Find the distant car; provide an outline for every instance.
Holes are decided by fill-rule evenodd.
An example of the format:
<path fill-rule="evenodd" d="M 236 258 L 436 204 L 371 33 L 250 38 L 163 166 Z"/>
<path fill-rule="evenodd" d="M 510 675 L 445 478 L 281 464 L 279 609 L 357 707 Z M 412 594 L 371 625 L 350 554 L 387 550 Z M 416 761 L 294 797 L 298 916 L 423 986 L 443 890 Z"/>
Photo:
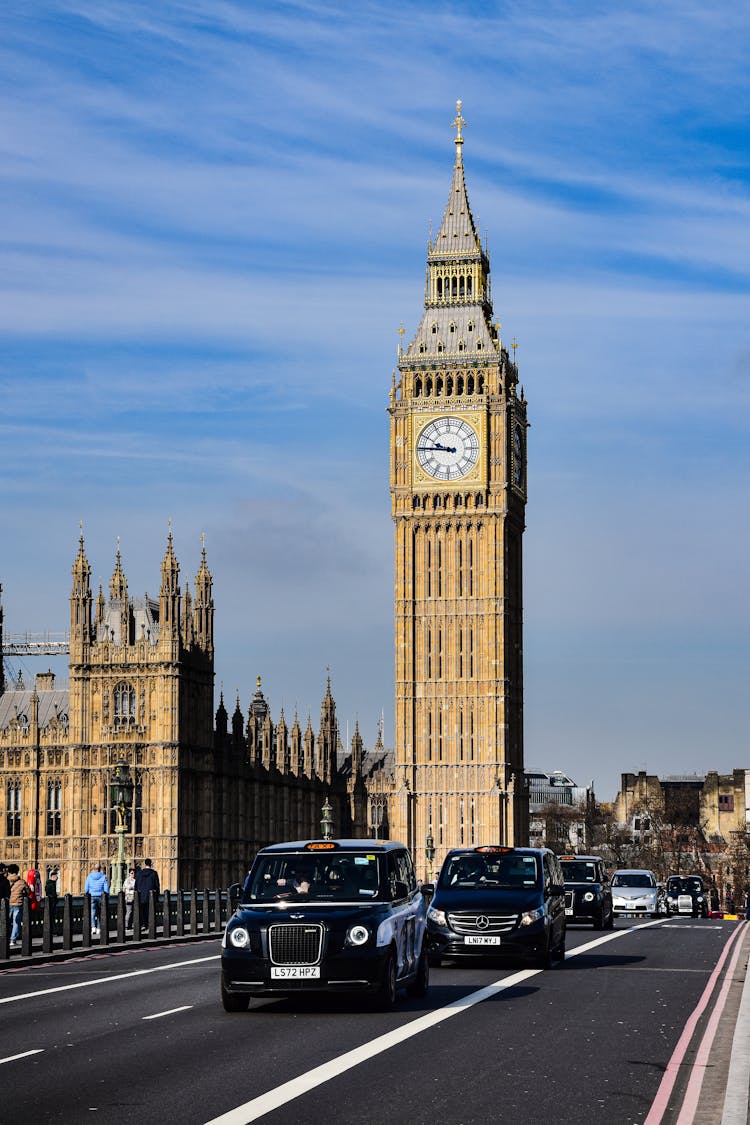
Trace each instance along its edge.
<path fill-rule="evenodd" d="M 563 877 L 558 859 L 550 849 L 518 848 L 502 845 L 485 845 L 474 848 L 452 849 L 445 858 L 427 915 L 431 962 L 438 965 L 442 958 L 457 959 L 469 956 L 505 957 L 532 963 L 535 967 L 548 969 L 555 959 L 562 960 L 565 955 L 566 929 Z"/>
<path fill-rule="evenodd" d="M 678 914 L 689 914 L 694 917 L 702 916 L 707 919 L 709 911 L 708 895 L 701 876 L 696 875 L 671 875 L 667 881 L 667 900 L 670 912 Z"/>
<path fill-rule="evenodd" d="M 560 861 L 564 879 L 565 895 L 565 912 L 568 923 L 589 923 L 597 930 L 612 928 L 614 921 L 611 889 L 604 862 L 601 857 L 584 855 L 562 855 Z"/>
<path fill-rule="evenodd" d="M 657 919 L 661 914 L 663 909 L 659 897 L 657 881 L 652 871 L 645 869 L 619 869 L 612 875 L 611 884 L 613 909 L 615 916 L 647 915 Z"/>
<path fill-rule="evenodd" d="M 247 889 L 224 931 L 221 958 L 221 999 L 226 1012 L 247 1011 L 251 997 L 288 996 L 311 992 L 369 992 L 383 1009 L 392 1007 L 402 985 L 414 996 L 424 996 L 429 982 L 425 901 L 417 885 L 410 854 L 403 844 L 370 840 L 316 840 L 274 844 L 256 853 Z"/>

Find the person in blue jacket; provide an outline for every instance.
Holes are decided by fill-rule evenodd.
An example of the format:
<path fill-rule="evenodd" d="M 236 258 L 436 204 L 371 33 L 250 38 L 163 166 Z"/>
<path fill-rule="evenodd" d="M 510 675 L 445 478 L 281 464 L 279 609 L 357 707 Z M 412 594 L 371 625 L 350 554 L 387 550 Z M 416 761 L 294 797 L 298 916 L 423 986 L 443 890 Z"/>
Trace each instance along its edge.
<path fill-rule="evenodd" d="M 103 871 L 101 863 L 97 863 L 93 870 L 88 874 L 83 892 L 91 894 L 91 930 L 92 936 L 100 936 L 101 902 L 102 893 L 109 893 L 109 885 L 106 875 Z"/>

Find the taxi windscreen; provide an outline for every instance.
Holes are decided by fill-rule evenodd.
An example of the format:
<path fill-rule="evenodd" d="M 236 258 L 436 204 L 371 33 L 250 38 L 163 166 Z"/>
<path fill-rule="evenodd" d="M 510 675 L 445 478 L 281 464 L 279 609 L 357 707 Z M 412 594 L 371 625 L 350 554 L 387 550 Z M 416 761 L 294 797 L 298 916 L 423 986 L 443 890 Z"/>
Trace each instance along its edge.
<path fill-rule="evenodd" d="M 597 877 L 596 866 L 593 862 L 579 861 L 561 861 L 562 868 L 565 882 L 588 883 L 593 883 L 597 882 Z"/>
<path fill-rule="evenodd" d="M 532 855 L 516 855 L 512 854 L 479 856 L 475 854 L 450 856 L 444 865 L 438 884 L 441 889 L 453 890 L 505 888 L 529 888 L 539 886 L 540 878 L 537 858 Z"/>
<path fill-rule="evenodd" d="M 289 899 L 304 901 L 366 901 L 377 897 L 379 888 L 378 857 L 373 853 L 338 852 L 300 853 L 275 853 L 258 857 L 248 894 L 244 895 L 244 901 L 253 903 Z"/>

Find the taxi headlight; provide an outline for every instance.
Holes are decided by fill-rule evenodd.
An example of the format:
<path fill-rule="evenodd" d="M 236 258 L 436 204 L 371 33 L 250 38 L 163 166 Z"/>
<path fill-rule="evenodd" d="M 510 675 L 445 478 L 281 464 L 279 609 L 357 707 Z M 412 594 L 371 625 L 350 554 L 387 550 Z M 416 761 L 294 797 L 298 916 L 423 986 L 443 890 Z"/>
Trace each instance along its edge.
<path fill-rule="evenodd" d="M 583 896 L 583 900 L 586 902 L 590 902 L 594 900 L 595 896 L 592 892 L 586 892 Z"/>
<path fill-rule="evenodd" d="M 427 916 L 430 920 L 443 927 L 447 926 L 447 921 L 445 912 L 430 906 L 427 912 Z"/>
<path fill-rule="evenodd" d="M 530 924 L 543 918 L 545 914 L 544 906 L 530 911 L 524 912 L 521 916 L 520 921 L 520 925 L 525 926 Z"/>
<path fill-rule="evenodd" d="M 246 948 L 250 943 L 250 936 L 248 930 L 243 927 L 236 927 L 229 932 L 229 940 L 234 947 L 239 949 Z"/>
<path fill-rule="evenodd" d="M 366 943 L 370 936 L 370 932 L 367 927 L 361 924 L 355 924 L 348 929 L 347 936 L 347 942 L 352 945 L 356 946 L 360 946 Z"/>
<path fill-rule="evenodd" d="M 704 902 L 704 896 L 702 895 L 698 895 L 697 900 L 698 903 L 700 903 Z"/>

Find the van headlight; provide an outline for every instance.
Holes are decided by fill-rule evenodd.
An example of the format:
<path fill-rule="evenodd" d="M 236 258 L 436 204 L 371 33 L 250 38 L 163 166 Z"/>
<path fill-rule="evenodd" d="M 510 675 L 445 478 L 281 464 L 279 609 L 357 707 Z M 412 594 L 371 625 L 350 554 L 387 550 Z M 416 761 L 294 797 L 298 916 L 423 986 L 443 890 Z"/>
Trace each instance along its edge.
<path fill-rule="evenodd" d="M 520 925 L 525 926 L 529 925 L 544 918 L 545 914 L 545 910 L 543 906 L 523 913 L 520 918 Z"/>
<path fill-rule="evenodd" d="M 235 948 L 242 949 L 247 947 L 250 943 L 250 936 L 248 930 L 243 927 L 234 927 L 229 934 L 229 941 Z"/>
<path fill-rule="evenodd" d="M 354 946 L 360 946 L 365 944 L 368 940 L 370 936 L 370 931 L 365 925 L 358 923 L 351 926 L 347 932 L 346 939 L 348 943 Z"/>
<path fill-rule="evenodd" d="M 427 913 L 427 917 L 436 924 L 443 927 L 447 927 L 447 921 L 445 912 L 439 909 L 429 906 Z"/>

